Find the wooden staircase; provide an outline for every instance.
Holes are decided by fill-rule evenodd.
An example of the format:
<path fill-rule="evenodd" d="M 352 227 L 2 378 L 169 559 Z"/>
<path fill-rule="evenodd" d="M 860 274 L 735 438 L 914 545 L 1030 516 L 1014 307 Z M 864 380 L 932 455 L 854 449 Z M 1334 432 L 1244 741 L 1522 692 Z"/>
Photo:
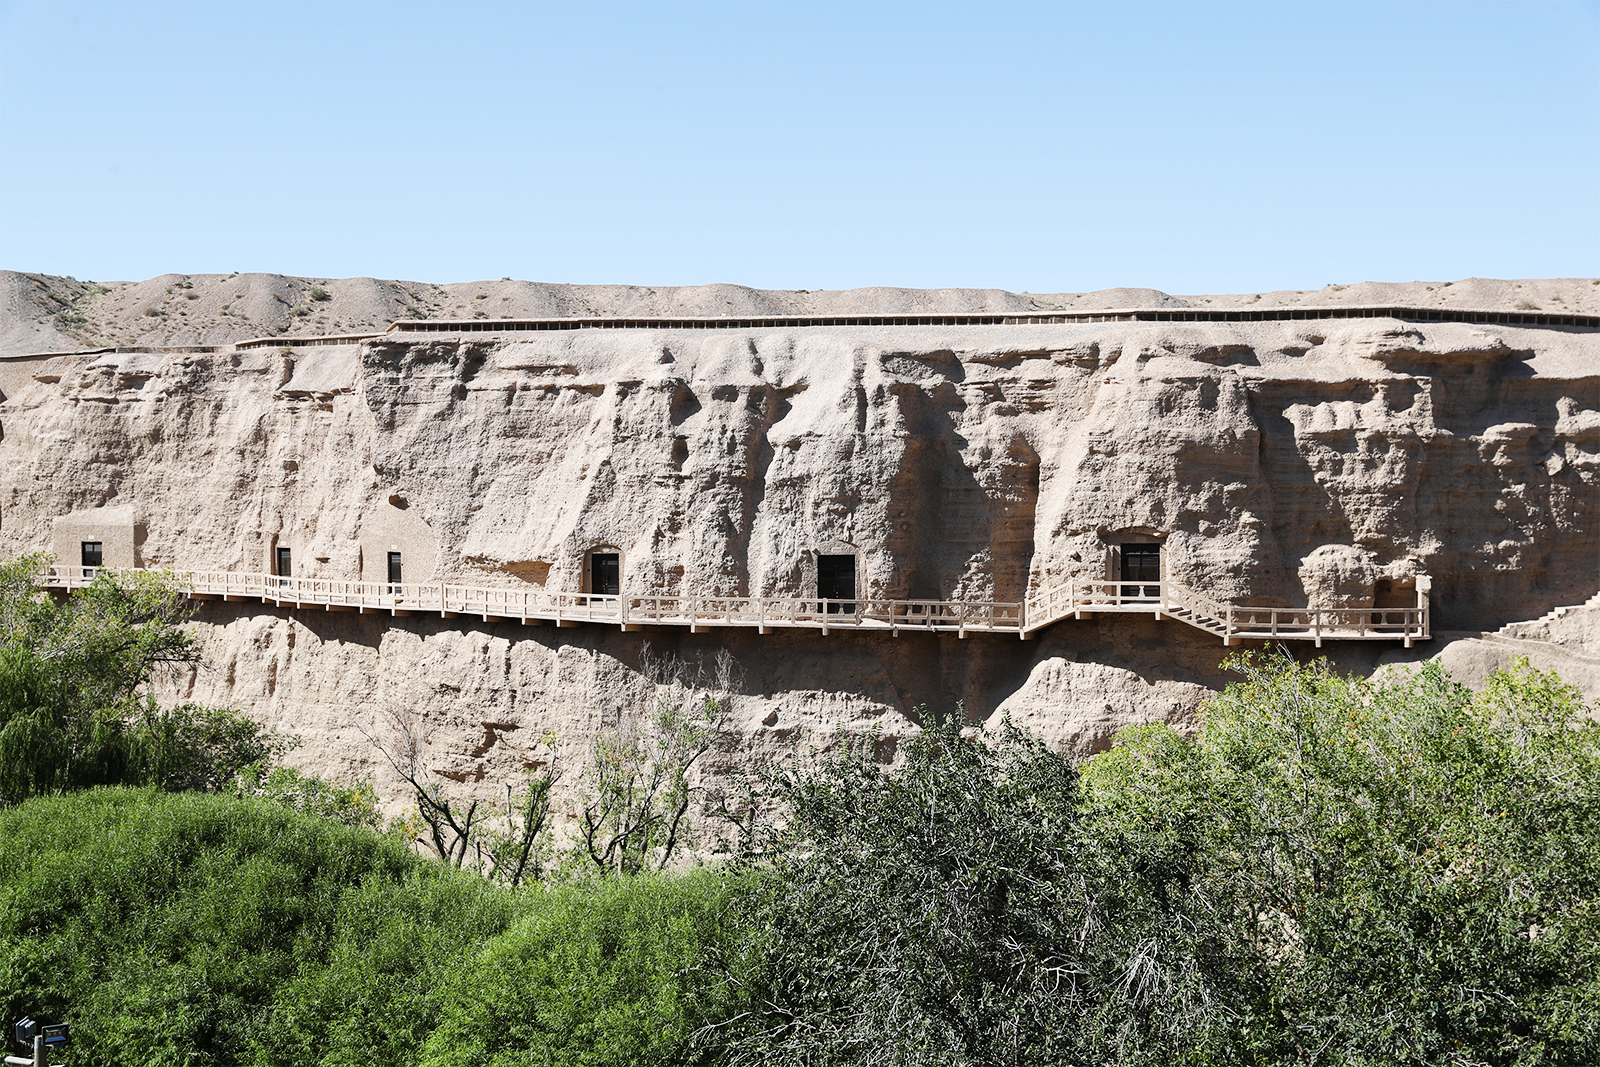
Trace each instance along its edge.
<path fill-rule="evenodd" d="M 1214 600 L 1168 579 L 1160 582 L 1090 581 L 1072 579 L 1028 598 L 1024 612 L 1024 636 L 1068 618 L 1083 618 L 1099 613 L 1152 613 L 1157 619 L 1170 618 L 1221 638 L 1226 646 L 1237 640 L 1312 640 L 1320 648 L 1324 640 L 1401 640 L 1408 649 L 1415 641 L 1429 639 L 1428 581 L 1419 581 L 1417 606 L 1404 608 L 1287 608 L 1240 606 Z"/>

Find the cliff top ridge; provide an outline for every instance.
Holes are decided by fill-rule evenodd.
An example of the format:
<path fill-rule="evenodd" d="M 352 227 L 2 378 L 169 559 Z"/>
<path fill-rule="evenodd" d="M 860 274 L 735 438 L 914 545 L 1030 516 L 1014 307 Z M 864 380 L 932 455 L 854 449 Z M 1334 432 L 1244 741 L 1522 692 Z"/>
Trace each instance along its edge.
<path fill-rule="evenodd" d="M 1032 294 L 993 289 L 917 289 L 874 287 L 846 290 L 762 290 L 730 284 L 687 286 L 576 285 L 510 280 L 436 284 L 366 278 L 302 278 L 271 274 L 167 274 L 140 282 L 96 281 L 0 270 L 0 356 L 101 346 L 226 344 L 267 335 L 380 332 L 396 319 L 517 319 L 573 317 L 682 317 L 1079 311 L 1106 308 L 1267 308 L 1384 304 L 1426 307 L 1543 311 L 1558 314 L 1600 314 L 1600 278 L 1502 280 L 1473 278 L 1454 282 L 1374 282 L 1247 294 L 1175 296 L 1147 288 L 1115 288 L 1086 293 Z"/>

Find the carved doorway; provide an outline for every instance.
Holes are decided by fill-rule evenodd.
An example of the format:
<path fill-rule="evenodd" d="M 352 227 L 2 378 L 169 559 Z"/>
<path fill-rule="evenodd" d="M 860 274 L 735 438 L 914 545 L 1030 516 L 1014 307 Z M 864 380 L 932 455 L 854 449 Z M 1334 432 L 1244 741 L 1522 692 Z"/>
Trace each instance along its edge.
<path fill-rule="evenodd" d="M 620 596 L 620 553 L 601 553 L 597 552 L 590 555 L 590 590 L 593 594 L 601 596 Z"/>
<path fill-rule="evenodd" d="M 1122 583 L 1161 582 L 1161 546 L 1157 544 L 1123 544 L 1121 548 L 1121 566 L 1120 579 Z M 1160 596 L 1159 585 L 1138 586 L 1131 589 L 1125 584 L 1120 593 L 1123 597 L 1156 598 Z"/>
<path fill-rule="evenodd" d="M 817 558 L 817 595 L 820 601 L 819 610 L 831 614 L 854 614 L 857 606 L 852 602 L 856 596 L 856 556 L 852 554 L 824 555 L 819 554 Z"/>

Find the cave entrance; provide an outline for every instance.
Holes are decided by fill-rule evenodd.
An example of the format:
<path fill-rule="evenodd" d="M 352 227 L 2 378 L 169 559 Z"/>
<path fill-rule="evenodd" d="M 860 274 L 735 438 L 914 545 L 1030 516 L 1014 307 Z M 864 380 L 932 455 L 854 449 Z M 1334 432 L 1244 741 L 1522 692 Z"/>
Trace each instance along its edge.
<path fill-rule="evenodd" d="M 852 554 L 819 555 L 817 559 L 817 597 L 825 603 L 819 604 L 819 610 L 829 614 L 854 613 L 857 606 L 852 602 L 856 596 L 856 556 Z"/>
<path fill-rule="evenodd" d="M 290 547 L 278 546 L 275 553 L 276 559 L 276 573 L 279 577 L 279 585 L 288 585 L 288 580 L 292 574 L 292 555 Z"/>
<path fill-rule="evenodd" d="M 95 570 L 103 565 L 103 543 L 99 541 L 83 541 L 81 545 L 81 565 L 84 569 L 84 578 L 94 578 Z"/>
<path fill-rule="evenodd" d="M 603 596 L 620 596 L 620 553 L 592 553 L 590 559 L 590 593 Z"/>
<path fill-rule="evenodd" d="M 1121 583 L 1160 582 L 1162 578 L 1161 569 L 1161 544 L 1142 543 L 1121 545 L 1120 578 Z M 1125 597 L 1148 598 L 1160 598 L 1160 585 L 1148 585 L 1132 587 L 1124 584 L 1120 594 Z"/>
<path fill-rule="evenodd" d="M 1381 579 L 1376 582 L 1374 593 L 1374 606 L 1380 608 L 1412 608 L 1418 606 L 1415 580 L 1401 580 Z"/>
<path fill-rule="evenodd" d="M 393 588 L 402 583 L 402 552 L 392 551 L 387 553 L 387 578 L 391 587 L 389 592 L 396 593 L 400 590 Z"/>

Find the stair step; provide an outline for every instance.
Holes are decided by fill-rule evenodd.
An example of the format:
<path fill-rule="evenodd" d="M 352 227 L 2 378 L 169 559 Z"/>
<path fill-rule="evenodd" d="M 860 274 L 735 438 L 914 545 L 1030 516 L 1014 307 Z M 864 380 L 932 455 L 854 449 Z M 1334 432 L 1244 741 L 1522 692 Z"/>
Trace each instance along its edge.
<path fill-rule="evenodd" d="M 1571 612 L 1591 608 L 1600 608 L 1600 593 L 1597 593 L 1582 604 L 1557 606 L 1535 620 L 1521 620 L 1505 624 L 1495 633 L 1505 636 L 1512 636 L 1512 631 L 1520 627 L 1544 625 L 1561 619 Z"/>
<path fill-rule="evenodd" d="M 1314 637 L 1339 640 L 1357 636 L 1354 629 L 1341 629 L 1336 626 L 1326 626 L 1318 635 L 1302 621 L 1290 621 L 1283 624 L 1282 632 L 1274 634 L 1270 621 L 1265 623 L 1251 616 L 1247 607 L 1244 621 L 1231 625 L 1223 614 L 1213 615 L 1207 610 L 1192 606 L 1152 602 L 1146 605 L 1160 617 L 1180 622 L 1225 640 L 1231 637 L 1246 637 L 1252 640 L 1308 640 Z M 1046 614 L 1030 610 L 1028 614 L 1030 632 L 1051 624 L 1071 618 L 1078 611 L 1095 612 L 1099 609 L 1096 604 L 1089 603 Z M 1375 638 L 1387 635 L 1396 639 L 1404 636 L 1408 641 L 1421 636 L 1421 628 L 1403 633 L 1397 629 L 1374 628 L 1371 632 L 1363 629 L 1361 636 Z M 1294 620 L 1302 614 L 1301 609 L 1286 609 Z M 1574 609 L 1563 606 L 1554 617 Z M 1600 593 L 1593 600 L 1600 605 Z"/>

